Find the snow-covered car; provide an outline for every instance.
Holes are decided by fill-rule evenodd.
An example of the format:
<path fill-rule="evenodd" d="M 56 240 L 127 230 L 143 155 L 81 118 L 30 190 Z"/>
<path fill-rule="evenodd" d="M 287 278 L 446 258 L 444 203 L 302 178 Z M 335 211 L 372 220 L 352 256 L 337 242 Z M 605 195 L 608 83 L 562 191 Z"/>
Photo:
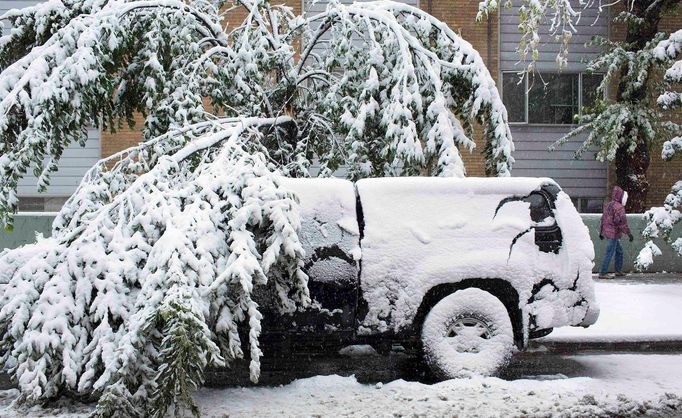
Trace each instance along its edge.
<path fill-rule="evenodd" d="M 588 231 L 569 198 L 552 179 L 544 178 L 470 178 L 464 179 L 411 177 L 365 179 L 354 183 L 338 179 L 285 179 L 283 184 L 299 198 L 302 223 L 300 237 L 307 254 L 305 264 L 313 305 L 304 312 L 288 315 L 265 311 L 263 338 L 278 340 L 288 349 L 335 348 L 347 344 L 368 344 L 385 349 L 397 343 L 422 349 L 426 362 L 435 374 L 444 378 L 474 374 L 492 375 L 508 362 L 515 347 L 523 350 L 530 339 L 546 335 L 556 326 L 589 326 L 596 321 L 599 311 L 595 301 L 591 274 L 594 252 Z"/>

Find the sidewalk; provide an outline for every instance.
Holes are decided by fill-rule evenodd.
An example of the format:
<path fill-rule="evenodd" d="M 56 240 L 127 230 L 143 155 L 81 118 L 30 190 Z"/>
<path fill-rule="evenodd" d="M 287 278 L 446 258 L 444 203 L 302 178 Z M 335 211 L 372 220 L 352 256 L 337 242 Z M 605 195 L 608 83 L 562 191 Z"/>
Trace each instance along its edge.
<path fill-rule="evenodd" d="M 600 316 L 596 324 L 586 329 L 578 327 L 567 327 L 556 329 L 549 336 L 533 341 L 534 346 L 545 345 L 555 348 L 564 345 L 585 349 L 594 348 L 626 348 L 630 345 L 641 347 L 642 344 L 649 344 L 659 348 L 682 349 L 682 273 L 646 273 L 629 275 L 623 278 L 603 280 L 595 279 L 596 298 L 601 310 Z"/>

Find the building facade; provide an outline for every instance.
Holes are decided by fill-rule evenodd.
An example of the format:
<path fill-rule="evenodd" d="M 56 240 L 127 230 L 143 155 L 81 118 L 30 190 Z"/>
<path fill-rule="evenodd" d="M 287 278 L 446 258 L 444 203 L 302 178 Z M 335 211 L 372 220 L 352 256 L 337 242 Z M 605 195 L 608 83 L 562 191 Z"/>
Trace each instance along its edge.
<path fill-rule="evenodd" d="M 613 170 L 606 164 L 595 161 L 592 153 L 588 152 L 579 159 L 574 159 L 574 152 L 585 137 L 577 137 L 550 153 L 549 146 L 573 128 L 573 117 L 583 105 L 587 105 L 595 99 L 595 87 L 601 79 L 601 74 L 585 74 L 586 61 L 598 55 L 599 49 L 586 47 L 585 43 L 595 34 L 616 39 L 622 37 L 623 29 L 611 24 L 608 8 L 599 16 L 596 8 L 586 10 L 577 26 L 578 32 L 570 40 L 568 66 L 559 72 L 555 59 L 560 46 L 545 29 L 534 77 L 520 76 L 527 63 L 520 61 L 516 49 L 521 36 L 517 29 L 519 0 L 513 0 L 512 7 L 502 9 L 499 13 L 480 23 L 475 21 L 479 0 L 401 0 L 420 8 L 446 23 L 477 49 L 496 80 L 509 114 L 509 119 L 516 148 L 512 176 L 545 176 L 554 178 L 573 198 L 579 210 L 583 212 L 598 212 L 614 181 Z M 35 178 L 29 176 L 22 181 L 19 189 L 21 211 L 56 211 L 75 189 L 86 170 L 100 158 L 134 145 L 141 140 L 141 132 L 126 127 L 114 133 L 90 129 L 88 142 L 84 148 L 74 144 L 65 153 L 59 168 L 46 193 L 37 193 Z M 651 184 L 648 205 L 660 204 L 682 171 L 682 161 L 664 162 L 660 160 L 660 149 L 654 149 L 649 171 Z M 325 9 L 327 1 L 296 0 L 286 2 L 297 13 L 313 14 Z M 464 155 L 468 174 L 474 176 L 485 175 L 480 143 L 479 150 Z M 32 0 L 0 0 L 0 11 L 28 6 L 37 2 Z M 671 17 L 663 20 L 660 28 L 669 32 L 682 27 L 682 17 Z M 244 13 L 232 13 L 228 24 L 236 25 L 244 18 Z M 142 126 L 143 120 L 138 116 L 136 126 Z"/>

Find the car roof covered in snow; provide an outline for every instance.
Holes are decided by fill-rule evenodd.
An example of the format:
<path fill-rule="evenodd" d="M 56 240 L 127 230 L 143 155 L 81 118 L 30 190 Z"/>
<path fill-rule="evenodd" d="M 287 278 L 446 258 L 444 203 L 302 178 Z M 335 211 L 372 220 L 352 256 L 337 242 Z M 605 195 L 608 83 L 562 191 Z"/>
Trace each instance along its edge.
<path fill-rule="evenodd" d="M 404 193 L 409 191 L 422 192 L 426 189 L 431 189 L 435 193 L 441 191 L 481 194 L 525 194 L 549 184 L 558 186 L 556 182 L 549 178 L 537 177 L 473 177 L 463 178 L 441 177 L 386 177 L 382 178 L 372 178 L 359 180 L 356 184 L 361 194 L 368 193 L 378 189 L 388 192 L 392 191 Z"/>

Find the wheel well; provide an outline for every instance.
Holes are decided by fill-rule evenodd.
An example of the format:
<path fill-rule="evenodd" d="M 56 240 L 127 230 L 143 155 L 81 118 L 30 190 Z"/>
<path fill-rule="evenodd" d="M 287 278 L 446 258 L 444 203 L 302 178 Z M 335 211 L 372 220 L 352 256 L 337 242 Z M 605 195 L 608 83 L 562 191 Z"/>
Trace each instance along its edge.
<path fill-rule="evenodd" d="M 497 297 L 504 305 L 508 311 L 514 332 L 514 339 L 517 346 L 522 348 L 524 339 L 523 336 L 523 323 L 521 310 L 519 308 L 519 300 L 518 293 L 510 283 L 501 279 L 467 279 L 454 283 L 448 283 L 437 285 L 430 289 L 424 297 L 413 322 L 414 335 L 418 337 L 421 335 L 421 330 L 424 319 L 433 306 L 445 297 L 459 290 L 470 288 L 477 288 L 485 291 Z"/>

